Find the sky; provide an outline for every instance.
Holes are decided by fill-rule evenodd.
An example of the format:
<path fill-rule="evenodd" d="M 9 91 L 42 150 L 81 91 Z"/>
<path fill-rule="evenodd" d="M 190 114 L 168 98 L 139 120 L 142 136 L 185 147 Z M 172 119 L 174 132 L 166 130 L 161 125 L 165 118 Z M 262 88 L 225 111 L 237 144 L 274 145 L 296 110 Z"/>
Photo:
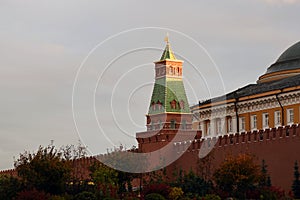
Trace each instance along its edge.
<path fill-rule="evenodd" d="M 121 144 L 127 148 L 137 145 L 134 134 L 145 130 L 145 115 L 148 109 L 154 78 L 154 62 L 159 59 L 165 46 L 164 38 L 168 32 L 171 45 L 177 58 L 184 61 L 184 81 L 190 105 L 234 90 L 256 81 L 286 48 L 300 40 L 299 12 L 300 0 L 251 0 L 169 1 L 143 1 L 135 0 L 117 1 L 53 0 L 49 1 L 27 0 L 0 0 L 0 98 L 0 169 L 12 168 L 14 159 L 25 150 L 34 151 L 41 145 L 48 145 L 52 139 L 56 146 L 71 144 L 77 144 L 79 140 L 88 147 L 90 155 L 102 153 Z"/>

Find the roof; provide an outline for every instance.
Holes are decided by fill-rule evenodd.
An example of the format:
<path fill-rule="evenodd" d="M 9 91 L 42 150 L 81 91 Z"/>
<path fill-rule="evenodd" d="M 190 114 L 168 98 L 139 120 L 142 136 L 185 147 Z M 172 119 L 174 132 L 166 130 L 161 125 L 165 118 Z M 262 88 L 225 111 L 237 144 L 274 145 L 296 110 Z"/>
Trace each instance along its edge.
<path fill-rule="evenodd" d="M 188 102 L 185 91 L 184 85 L 182 79 L 170 78 L 159 78 L 161 79 L 156 79 L 153 90 L 150 105 L 148 114 L 155 114 L 167 112 L 186 113 L 190 113 L 190 110 Z M 156 109 L 152 109 L 152 104 L 157 104 L 159 103 L 163 104 L 162 105 L 162 109 L 160 110 Z M 172 108 L 171 103 L 174 99 L 176 102 L 176 109 Z M 180 106 L 180 102 L 182 105 L 184 106 Z"/>
<path fill-rule="evenodd" d="M 300 42 L 297 42 L 282 53 L 275 63 L 270 66 L 267 70 L 266 74 L 276 72 L 288 70 L 300 69 Z"/>
<path fill-rule="evenodd" d="M 225 95 L 210 99 L 199 103 L 199 105 L 203 105 L 208 104 L 212 102 L 216 102 L 224 100 L 229 99 L 241 98 L 242 97 L 254 95 L 271 91 L 275 90 L 279 90 L 300 85 L 300 75 L 295 75 L 297 76 L 294 76 L 279 80 L 270 82 L 260 83 L 254 84 L 250 84 L 242 88 L 240 88 L 232 92 L 228 93 Z"/>
<path fill-rule="evenodd" d="M 177 60 L 172 50 L 171 49 L 169 42 L 167 42 L 165 49 L 160 59 L 160 61 L 162 61 L 168 59 L 173 60 Z"/>

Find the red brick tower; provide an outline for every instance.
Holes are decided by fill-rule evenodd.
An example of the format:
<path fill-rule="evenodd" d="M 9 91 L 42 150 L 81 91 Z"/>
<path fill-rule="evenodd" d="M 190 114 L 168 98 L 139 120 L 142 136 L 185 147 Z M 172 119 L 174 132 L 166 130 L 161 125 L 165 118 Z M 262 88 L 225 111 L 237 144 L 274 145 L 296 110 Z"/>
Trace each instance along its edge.
<path fill-rule="evenodd" d="M 191 141 L 195 139 L 195 137 L 200 138 L 200 132 L 192 131 L 192 116 L 182 80 L 182 67 L 183 61 L 177 60 L 171 48 L 167 37 L 166 40 L 167 43 L 164 51 L 159 61 L 155 62 L 155 82 L 150 103 L 148 114 L 146 115 L 147 119 L 147 131 L 135 134 L 139 144 L 139 151 L 144 152 L 150 152 L 158 150 L 170 143 L 172 143 L 189 140 Z"/>

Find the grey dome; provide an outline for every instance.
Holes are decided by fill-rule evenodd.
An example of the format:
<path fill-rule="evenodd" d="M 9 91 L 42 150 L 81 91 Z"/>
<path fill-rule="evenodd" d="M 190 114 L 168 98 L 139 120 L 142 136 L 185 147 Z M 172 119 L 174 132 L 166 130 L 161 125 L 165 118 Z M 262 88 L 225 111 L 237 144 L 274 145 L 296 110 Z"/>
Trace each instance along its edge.
<path fill-rule="evenodd" d="M 288 70 L 300 69 L 300 41 L 290 47 L 285 51 L 284 51 L 275 63 L 270 66 L 267 70 L 266 74 L 270 73 L 283 71 Z"/>

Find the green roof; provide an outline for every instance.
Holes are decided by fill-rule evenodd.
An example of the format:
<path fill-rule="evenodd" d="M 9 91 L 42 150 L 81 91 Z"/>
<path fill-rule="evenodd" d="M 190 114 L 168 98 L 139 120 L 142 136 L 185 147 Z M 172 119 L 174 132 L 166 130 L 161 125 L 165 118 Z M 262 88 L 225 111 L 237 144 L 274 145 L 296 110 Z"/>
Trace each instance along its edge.
<path fill-rule="evenodd" d="M 160 61 L 166 60 L 167 59 L 176 60 L 176 58 L 174 54 L 171 49 L 169 42 L 167 42 L 167 44 L 163 53 L 160 59 Z"/>
<path fill-rule="evenodd" d="M 153 91 L 151 100 L 148 114 L 156 114 L 168 112 L 185 113 L 190 113 L 190 110 L 183 83 L 182 79 L 174 78 L 169 78 L 163 77 L 165 78 L 156 79 Z"/>

